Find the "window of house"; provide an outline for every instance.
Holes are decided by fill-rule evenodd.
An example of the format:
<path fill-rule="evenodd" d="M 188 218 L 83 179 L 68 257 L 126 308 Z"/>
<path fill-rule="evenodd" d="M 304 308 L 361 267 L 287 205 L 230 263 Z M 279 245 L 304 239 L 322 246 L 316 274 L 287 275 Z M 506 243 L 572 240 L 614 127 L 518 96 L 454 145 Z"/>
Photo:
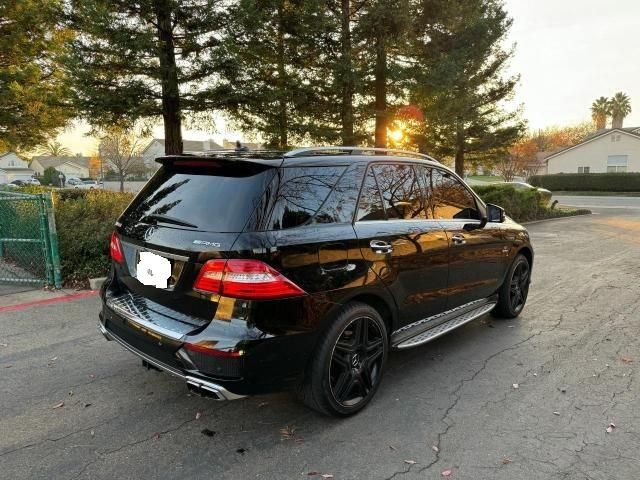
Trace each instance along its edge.
<path fill-rule="evenodd" d="M 628 155 L 609 155 L 607 161 L 607 173 L 619 173 L 627 171 Z"/>
<path fill-rule="evenodd" d="M 611 137 L 611 141 L 614 142 L 619 142 L 621 139 L 621 135 L 619 134 L 613 134 Z"/>
<path fill-rule="evenodd" d="M 590 173 L 590 168 L 589 166 L 586 166 L 582 167 L 578 167 L 578 174 L 583 173 L 587 174 Z"/>

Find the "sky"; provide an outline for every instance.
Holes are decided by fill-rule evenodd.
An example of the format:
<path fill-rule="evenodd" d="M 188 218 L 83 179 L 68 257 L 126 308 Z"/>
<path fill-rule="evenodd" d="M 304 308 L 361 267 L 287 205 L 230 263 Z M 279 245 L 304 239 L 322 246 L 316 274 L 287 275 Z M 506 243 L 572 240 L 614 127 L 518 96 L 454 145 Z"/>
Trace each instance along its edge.
<path fill-rule="evenodd" d="M 640 0 L 615 0 L 608 2 L 597 0 L 505 0 L 506 8 L 514 21 L 507 43 L 517 45 L 509 70 L 522 76 L 511 107 L 522 106 L 524 118 L 528 120 L 530 130 L 535 130 L 549 126 L 574 124 L 590 119 L 590 104 L 599 96 L 610 96 L 621 90 L 631 97 L 632 113 L 625 121 L 625 126 L 640 126 Z M 92 154 L 97 148 L 97 141 L 84 136 L 89 127 L 79 122 L 60 135 L 59 140 L 74 153 Z M 224 120 L 220 119 L 217 132 L 187 131 L 183 133 L 184 139 L 203 139 L 211 137 L 219 143 L 224 138 L 236 140 L 238 133 L 225 130 Z M 153 135 L 162 138 L 162 128 L 158 126 Z"/>

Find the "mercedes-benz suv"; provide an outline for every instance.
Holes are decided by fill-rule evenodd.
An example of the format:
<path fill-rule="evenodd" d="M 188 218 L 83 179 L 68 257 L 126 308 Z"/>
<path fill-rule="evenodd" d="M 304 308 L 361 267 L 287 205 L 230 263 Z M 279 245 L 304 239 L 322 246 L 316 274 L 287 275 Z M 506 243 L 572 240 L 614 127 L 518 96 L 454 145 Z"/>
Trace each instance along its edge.
<path fill-rule="evenodd" d="M 215 152 L 201 156 L 187 155 L 159 157 L 161 167 L 118 219 L 109 245 L 113 268 L 102 290 L 101 333 L 142 358 L 144 366 L 161 369 L 182 378 L 191 390 L 222 400 L 289 389 L 296 391 L 308 407 L 342 417 L 357 412 L 370 401 L 380 384 L 390 350 L 417 347 L 489 312 L 504 317 L 516 317 L 525 305 L 534 255 L 527 231 L 506 216 L 500 207 L 485 204 L 456 174 L 430 157 L 411 152 L 355 147 L 325 147 L 282 152 Z"/>

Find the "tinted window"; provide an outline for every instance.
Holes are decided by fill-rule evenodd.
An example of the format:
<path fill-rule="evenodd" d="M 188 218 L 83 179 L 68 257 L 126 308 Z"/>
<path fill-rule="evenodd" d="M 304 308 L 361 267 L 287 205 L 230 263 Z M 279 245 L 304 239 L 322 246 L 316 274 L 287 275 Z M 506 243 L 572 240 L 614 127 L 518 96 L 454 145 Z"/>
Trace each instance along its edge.
<path fill-rule="evenodd" d="M 423 198 L 421 188 L 412 165 L 392 164 L 383 164 L 373 166 L 375 174 L 383 199 L 383 205 L 389 219 L 422 219 L 427 218 L 424 211 Z"/>
<path fill-rule="evenodd" d="M 464 185 L 455 177 L 445 172 L 435 169 L 425 168 L 426 185 L 428 185 L 428 192 L 427 209 L 429 218 L 440 219 L 479 219 L 479 215 L 477 209 L 476 200 Z"/>
<path fill-rule="evenodd" d="M 344 173 L 325 202 L 317 213 L 314 219 L 316 223 L 351 223 L 356 209 L 358 195 L 364 172 L 366 166 L 360 165 L 355 165 L 348 168 Z"/>
<path fill-rule="evenodd" d="M 300 226 L 311 220 L 322 205 L 338 180 L 347 167 L 287 167 L 280 169 L 267 189 L 264 196 L 257 209 L 251 228 L 258 230 L 280 230 Z"/>
<path fill-rule="evenodd" d="M 140 222 L 165 224 L 179 228 L 191 225 L 200 230 L 219 232 L 240 232 L 243 228 L 260 200 L 265 189 L 273 177 L 275 170 L 246 162 L 235 164 L 208 162 L 206 166 L 163 166 L 145 186 L 120 218 L 126 233 L 131 234 Z"/>
<path fill-rule="evenodd" d="M 386 215 L 385 215 L 376 179 L 371 168 L 369 167 L 362 190 L 358 206 L 358 210 L 357 219 L 362 221 L 373 220 L 386 220 Z"/>

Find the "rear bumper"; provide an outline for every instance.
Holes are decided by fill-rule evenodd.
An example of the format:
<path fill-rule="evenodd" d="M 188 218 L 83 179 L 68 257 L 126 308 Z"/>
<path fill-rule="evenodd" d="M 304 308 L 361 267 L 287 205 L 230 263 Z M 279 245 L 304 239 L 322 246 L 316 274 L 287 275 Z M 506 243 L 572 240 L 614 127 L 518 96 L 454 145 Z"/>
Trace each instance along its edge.
<path fill-rule="evenodd" d="M 239 395 L 231 392 L 222 386 L 206 379 L 188 375 L 179 370 L 156 359 L 144 353 L 127 343 L 112 332 L 108 331 L 102 322 L 99 323 L 99 330 L 108 341 L 115 341 L 132 353 L 136 355 L 149 364 L 159 369 L 185 380 L 186 384 L 189 389 L 213 398 L 217 400 L 233 400 L 243 398 L 245 395 Z"/>

